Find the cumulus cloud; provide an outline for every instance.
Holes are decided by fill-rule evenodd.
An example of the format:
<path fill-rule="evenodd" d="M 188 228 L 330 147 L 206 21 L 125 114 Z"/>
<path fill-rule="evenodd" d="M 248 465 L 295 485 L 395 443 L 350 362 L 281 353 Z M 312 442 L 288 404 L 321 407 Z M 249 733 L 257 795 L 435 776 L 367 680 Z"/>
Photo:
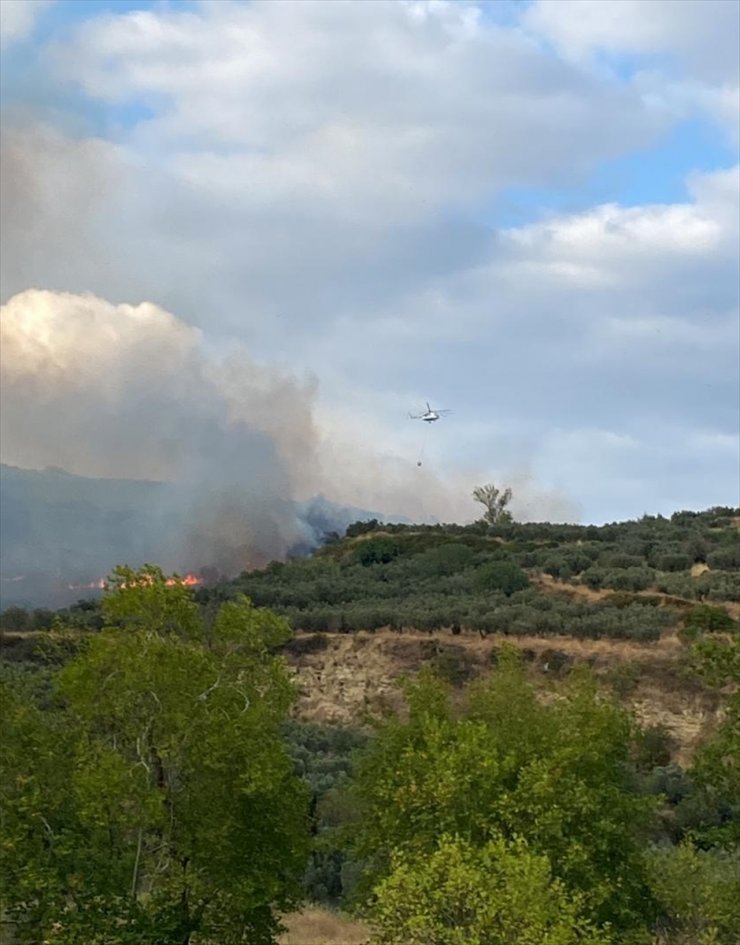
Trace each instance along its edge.
<path fill-rule="evenodd" d="M 740 6 L 733 0 L 664 0 L 646 3 L 641 0 L 536 0 L 524 13 L 522 24 L 533 36 L 545 38 L 568 60 L 592 66 L 602 57 L 630 57 L 636 74 L 634 84 L 651 103 L 682 117 L 706 116 L 719 124 L 737 144 L 740 103 L 740 68 L 738 56 L 740 45 Z"/>
<path fill-rule="evenodd" d="M 3 0 L 0 4 L 0 48 L 4 48 L 15 42 L 22 40 L 31 34 L 38 20 L 54 0 Z"/>
<path fill-rule="evenodd" d="M 737 168 L 691 178 L 686 201 L 625 207 L 615 201 L 576 212 L 534 213 L 528 225 L 499 229 L 490 200 L 511 186 L 562 190 L 577 186 L 601 161 L 648 148 L 676 119 L 715 107 L 729 120 L 734 105 L 731 25 L 722 6 L 709 16 L 687 1 L 636 6 L 624 0 L 573 9 L 554 0 L 529 6 L 519 22 L 500 26 L 468 2 L 307 3 L 208 3 L 186 10 L 159 5 L 152 10 L 96 15 L 44 53 L 44 67 L 83 92 L 96 133 L 68 135 L 38 123 L 7 124 L 2 162 L 3 299 L 32 288 L 53 289 L 55 312 L 83 306 L 60 293 L 95 293 L 96 326 L 119 318 L 131 325 L 130 302 L 149 298 L 152 344 L 160 328 L 172 342 L 171 394 L 153 384 L 163 417 L 180 396 L 188 410 L 175 412 L 164 443 L 111 451 L 133 474 L 169 474 L 222 447 L 183 448 L 183 430 L 194 444 L 239 421 L 238 404 L 248 403 L 250 431 L 261 402 L 267 416 L 256 426 L 280 463 L 287 496 L 322 491 L 339 501 L 409 516 L 466 517 L 471 483 L 519 476 L 523 514 L 573 517 L 574 511 L 552 513 L 558 494 L 587 495 L 582 514 L 593 519 L 633 513 L 663 501 L 675 456 L 672 439 L 709 443 L 736 431 Z M 728 450 L 672 482 L 671 501 L 699 506 L 723 492 L 732 501 L 736 469 Z M 53 430 L 43 458 L 16 438 L 14 450 L 36 462 L 84 462 L 86 470 L 103 469 L 104 461 L 81 441 L 94 420 L 70 431 L 70 449 Z M 456 411 L 423 442 L 405 414 L 427 398 Z M 119 342 L 131 368 L 100 358 L 124 391 L 135 390 L 142 351 Z M 593 52 L 633 57 L 634 75 L 594 66 Z M 294 401 L 309 405 L 305 424 L 273 423 Z M 110 400 L 108 417 L 136 415 L 127 395 Z M 633 506 L 621 498 L 619 482 L 634 476 L 640 483 Z M 602 435 L 640 444 L 636 452 L 603 449 Z M 266 367 L 267 400 L 254 392 L 255 360 Z M 570 462 L 571 429 L 593 444 Z M 189 371 L 204 391 L 200 399 L 180 377 Z M 241 344 L 250 352 L 229 362 L 221 353 Z M 321 379 L 319 390 L 295 378 L 308 370 Z M 91 361 L 84 331 L 70 331 Z M 279 375 L 282 406 L 270 414 Z M 708 465 L 717 489 L 702 490 Z M 86 376 L 83 362 L 64 377 Z M 715 42 L 716 62 L 701 50 Z M 651 462 L 636 463 L 641 448 Z"/>
<path fill-rule="evenodd" d="M 93 19 L 81 27 L 74 43 L 58 49 L 58 68 L 94 98 L 113 103 L 130 100 L 157 103 L 156 116 L 139 129 L 143 144 L 167 142 L 178 150 L 177 173 L 190 184 L 207 182 L 210 199 L 239 199 L 245 207 L 277 209 L 298 199 L 316 213 L 378 222 L 423 213 L 453 201 L 466 200 L 506 184 L 542 183 L 568 178 L 599 159 L 653 140 L 659 120 L 629 88 L 596 83 L 561 61 L 543 54 L 517 31 L 501 29 L 483 21 L 473 3 L 413 3 L 333 4 L 307 0 L 301 3 L 204 4 L 197 13 L 163 9 Z M 533 138 L 546 143 L 546 148 L 530 147 Z"/>
<path fill-rule="evenodd" d="M 734 0 L 662 0 L 656 3 L 639 0 L 622 0 L 606 3 L 601 0 L 536 0 L 525 12 L 523 22 L 530 29 L 547 37 L 563 52 L 576 58 L 588 56 L 599 50 L 617 53 L 673 57 L 682 68 L 697 77 L 711 82 L 738 81 L 738 40 L 740 36 L 740 9 Z"/>

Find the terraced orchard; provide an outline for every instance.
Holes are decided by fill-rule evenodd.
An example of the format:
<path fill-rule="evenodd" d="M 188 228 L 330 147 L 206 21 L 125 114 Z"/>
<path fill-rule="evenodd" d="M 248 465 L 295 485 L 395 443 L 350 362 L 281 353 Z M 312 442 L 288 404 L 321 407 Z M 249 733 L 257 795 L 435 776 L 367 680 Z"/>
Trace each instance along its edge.
<path fill-rule="evenodd" d="M 200 601 L 223 600 L 242 593 L 286 617 L 294 630 L 339 632 L 374 631 L 381 629 L 430 631 L 446 629 L 454 633 L 525 635 L 654 642 L 668 635 L 721 624 L 740 616 L 740 510 L 720 508 L 701 513 L 679 512 L 669 518 L 648 516 L 636 521 L 594 527 L 543 523 L 457 526 L 412 526 L 359 522 L 349 528 L 345 539 L 328 536 L 325 546 L 311 557 L 272 564 L 264 570 L 243 574 L 234 581 L 197 592 Z"/>

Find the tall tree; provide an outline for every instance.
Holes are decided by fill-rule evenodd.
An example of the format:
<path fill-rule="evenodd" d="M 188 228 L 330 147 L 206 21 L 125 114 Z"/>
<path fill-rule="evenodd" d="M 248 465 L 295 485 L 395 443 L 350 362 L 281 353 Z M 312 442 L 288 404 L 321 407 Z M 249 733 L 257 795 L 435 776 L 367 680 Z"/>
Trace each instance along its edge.
<path fill-rule="evenodd" d="M 274 914 L 293 905 L 307 850 L 306 797 L 278 734 L 293 694 L 285 668 L 271 650 L 289 634 L 284 622 L 268 612 L 254 609 L 246 598 L 223 605 L 209 627 L 184 587 L 154 567 L 135 572 L 123 568 L 114 575 L 104 606 L 107 626 L 51 679 L 51 691 L 30 694 L 14 686 L 9 694 L 4 737 L 7 747 L 1 777 L 3 829 L 0 905 L 17 923 L 17 940 L 64 945 L 187 945 L 195 935 L 200 943 L 272 942 L 278 925 Z"/>
<path fill-rule="evenodd" d="M 445 834 L 482 848 L 490 841 L 524 839 L 533 853 L 547 858 L 553 874 L 580 903 L 585 917 L 597 924 L 627 931 L 643 928 L 650 917 L 651 901 L 642 860 L 643 831 L 652 804 L 631 792 L 628 766 L 631 726 L 629 718 L 618 706 L 600 698 L 588 677 L 574 680 L 552 703 L 542 704 L 513 657 L 486 682 L 470 686 L 464 710 L 456 711 L 444 685 L 432 678 L 423 679 L 409 691 L 409 718 L 388 720 L 359 767 L 356 790 L 360 815 L 354 829 L 354 847 L 369 863 L 367 883 L 371 886 L 390 875 L 394 856 L 430 857 Z"/>
<path fill-rule="evenodd" d="M 484 520 L 492 525 L 500 524 L 512 521 L 511 513 L 506 508 L 512 498 L 512 491 L 509 487 L 501 490 L 492 483 L 474 488 L 473 493 L 473 498 L 485 507 Z"/>

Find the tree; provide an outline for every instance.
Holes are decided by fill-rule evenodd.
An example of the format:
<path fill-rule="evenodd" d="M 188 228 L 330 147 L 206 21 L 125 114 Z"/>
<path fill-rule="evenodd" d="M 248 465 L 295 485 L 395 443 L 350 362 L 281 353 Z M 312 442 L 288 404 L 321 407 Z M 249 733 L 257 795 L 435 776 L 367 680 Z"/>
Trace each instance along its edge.
<path fill-rule="evenodd" d="M 306 798 L 278 732 L 293 695 L 287 672 L 271 650 L 289 635 L 284 622 L 268 612 L 255 610 L 245 598 L 222 605 L 209 628 L 184 587 L 153 568 L 117 571 L 103 605 L 107 626 L 50 679 L 50 689 L 34 692 L 11 685 L 4 701 L 4 755 L 0 781 L 3 844 L 0 868 L 0 908 L 15 921 L 17 941 L 70 945 L 185 945 L 196 935 L 199 942 L 272 942 L 277 928 L 275 913 L 294 905 L 307 851 Z"/>
<path fill-rule="evenodd" d="M 659 924 L 666 937 L 658 940 L 683 945 L 732 945 L 740 940 L 740 856 L 738 852 L 702 851 L 685 842 L 679 846 L 653 850 L 648 859 L 651 886 L 663 910 L 663 916 Z"/>
<path fill-rule="evenodd" d="M 606 945 L 608 937 L 580 918 L 578 899 L 569 895 L 561 882 L 553 879 L 547 858 L 532 853 L 523 841 L 506 842 L 499 837 L 478 848 L 457 838 L 442 837 L 438 846 L 429 856 L 417 856 L 400 853 L 394 855 L 391 874 L 377 887 L 371 914 L 375 930 L 373 941 L 381 945 L 540 945 Z"/>
<path fill-rule="evenodd" d="M 30 625 L 29 614 L 23 607 L 12 606 L 0 613 L 0 629 L 10 632 L 22 632 L 28 630 Z"/>
<path fill-rule="evenodd" d="M 485 508 L 484 519 L 489 525 L 504 524 L 512 521 L 512 515 L 506 508 L 512 497 L 512 490 L 508 488 L 501 490 L 493 484 L 488 484 L 474 488 L 473 495 L 474 500 L 482 504 Z"/>
<path fill-rule="evenodd" d="M 438 680 L 425 676 L 408 691 L 409 718 L 388 720 L 358 766 L 355 789 L 360 817 L 352 829 L 354 850 L 367 861 L 365 896 L 393 872 L 394 856 L 430 857 L 444 835 L 459 836 L 478 849 L 502 836 L 508 843 L 522 837 L 532 853 L 546 857 L 556 878 L 571 895 L 579 898 L 584 916 L 600 927 L 608 923 L 623 933 L 643 929 L 653 916 L 641 850 L 654 802 L 633 793 L 629 773 L 631 723 L 628 715 L 616 704 L 600 697 L 591 679 L 574 672 L 557 700 L 542 705 L 515 657 L 503 653 L 499 668 L 486 680 L 469 687 L 462 712 L 455 710 L 447 688 Z"/>
<path fill-rule="evenodd" d="M 690 775 L 696 789 L 696 799 L 707 809 L 716 813 L 715 821 L 696 831 L 702 841 L 737 850 L 740 840 L 740 638 L 736 635 L 713 634 L 700 639 L 693 648 L 692 658 L 695 670 L 708 685 L 720 691 L 730 690 L 722 722 L 712 738 L 699 749 L 695 756 Z"/>
<path fill-rule="evenodd" d="M 481 567 L 476 574 L 475 583 L 479 589 L 487 592 L 496 591 L 502 591 L 507 597 L 528 587 L 530 583 L 526 573 L 512 561 L 500 560 L 502 561 L 493 561 Z"/>

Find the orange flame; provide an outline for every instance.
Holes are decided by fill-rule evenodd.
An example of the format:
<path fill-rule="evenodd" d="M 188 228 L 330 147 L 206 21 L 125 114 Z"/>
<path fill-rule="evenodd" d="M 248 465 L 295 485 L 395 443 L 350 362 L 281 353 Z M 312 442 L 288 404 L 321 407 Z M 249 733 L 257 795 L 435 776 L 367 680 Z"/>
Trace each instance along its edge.
<path fill-rule="evenodd" d="M 168 578 L 165 582 L 166 586 L 179 586 L 194 587 L 202 584 L 202 579 L 193 573 L 188 573 L 181 578 Z M 91 582 L 80 584 L 69 584 L 67 588 L 73 590 L 86 589 L 105 589 L 107 581 L 103 578 Z M 140 582 L 133 582 L 130 584 L 124 584 L 123 587 L 134 586 Z"/>
<path fill-rule="evenodd" d="M 189 573 L 178 579 L 171 578 L 166 581 L 167 586 L 172 586 L 178 584 L 189 587 L 201 585 L 202 579 L 191 573 Z"/>

